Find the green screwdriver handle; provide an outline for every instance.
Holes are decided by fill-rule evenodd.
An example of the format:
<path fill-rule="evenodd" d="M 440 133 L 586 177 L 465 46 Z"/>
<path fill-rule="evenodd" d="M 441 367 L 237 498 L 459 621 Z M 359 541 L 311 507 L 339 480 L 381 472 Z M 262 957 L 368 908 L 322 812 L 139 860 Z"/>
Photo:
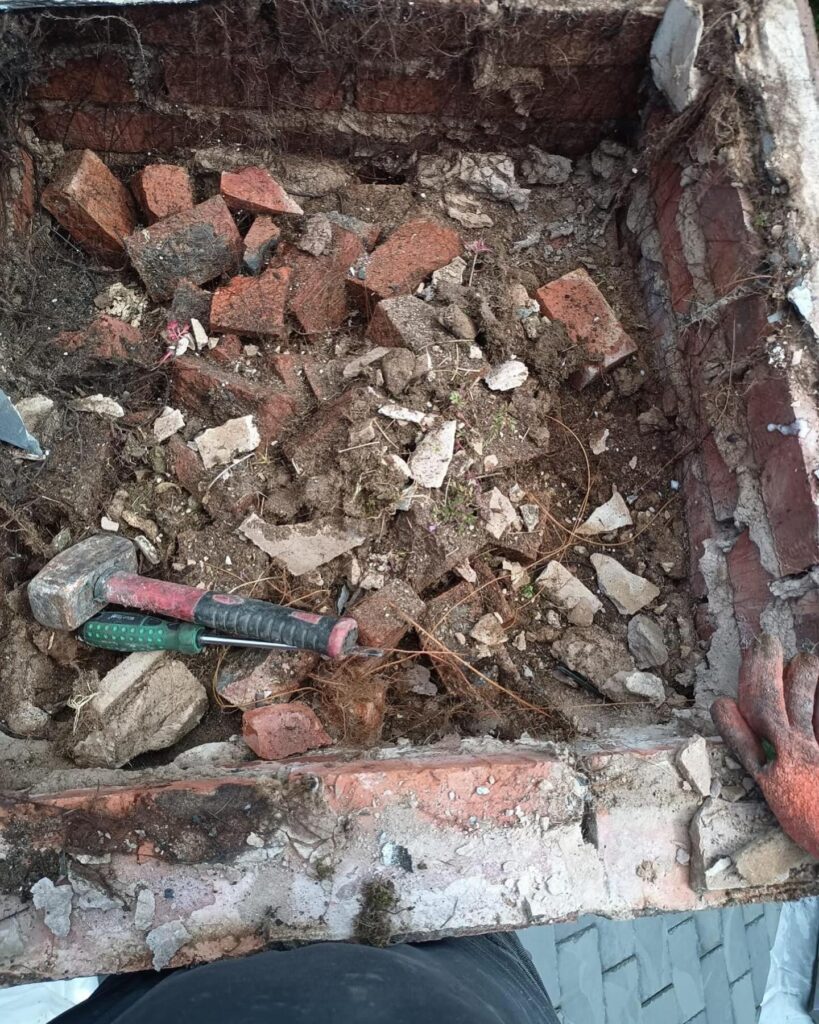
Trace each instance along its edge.
<path fill-rule="evenodd" d="M 165 650 L 188 654 L 200 654 L 204 646 L 198 641 L 205 628 L 191 623 L 164 620 L 157 617 L 131 612 L 102 612 L 83 624 L 79 631 L 79 637 L 89 645 L 110 650 L 125 652 Z"/>

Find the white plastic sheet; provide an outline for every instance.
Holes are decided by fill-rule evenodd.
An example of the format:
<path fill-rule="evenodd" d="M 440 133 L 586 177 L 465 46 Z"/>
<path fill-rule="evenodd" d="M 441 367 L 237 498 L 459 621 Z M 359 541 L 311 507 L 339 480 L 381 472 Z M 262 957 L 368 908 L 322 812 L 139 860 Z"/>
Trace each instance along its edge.
<path fill-rule="evenodd" d="M 64 981 L 43 982 L 0 989 L 0 1021 L 4 1024 L 45 1024 L 62 1013 L 88 998 L 98 986 L 99 982 L 95 976 Z"/>
<path fill-rule="evenodd" d="M 802 901 L 783 905 L 771 958 L 771 964 L 766 991 L 760 1011 L 759 1024 L 813 1024 L 808 1008 L 812 993 L 819 935 L 819 897 L 812 897 Z"/>

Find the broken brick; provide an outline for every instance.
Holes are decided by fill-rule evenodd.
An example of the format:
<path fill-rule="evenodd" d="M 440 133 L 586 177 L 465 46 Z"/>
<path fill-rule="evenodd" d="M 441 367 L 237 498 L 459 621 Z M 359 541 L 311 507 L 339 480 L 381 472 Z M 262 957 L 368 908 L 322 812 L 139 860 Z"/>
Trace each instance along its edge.
<path fill-rule="evenodd" d="M 117 260 L 123 256 L 126 239 L 135 228 L 135 214 L 130 194 L 96 154 L 87 149 L 68 154 L 51 183 L 44 190 L 41 203 L 81 247 L 105 260 Z"/>
<path fill-rule="evenodd" d="M 117 318 L 104 314 L 99 316 L 84 330 L 73 332 L 62 332 L 53 339 L 52 344 L 62 353 L 77 353 L 87 358 L 111 361 L 139 360 L 144 357 L 144 339 L 139 329 Z"/>
<path fill-rule="evenodd" d="M 186 169 L 182 166 L 161 163 L 146 166 L 131 179 L 130 186 L 149 224 L 166 217 L 193 208 L 194 200 L 190 177 Z"/>
<path fill-rule="evenodd" d="M 219 667 L 216 676 L 215 689 L 220 698 L 233 706 L 247 709 L 275 699 L 284 699 L 293 694 L 303 680 L 315 670 L 319 663 L 319 655 L 309 651 L 282 651 L 234 650 L 229 653 Z"/>
<path fill-rule="evenodd" d="M 615 367 L 638 350 L 636 344 L 623 329 L 605 298 L 585 269 L 579 268 L 541 287 L 536 294 L 544 315 L 563 323 L 571 340 L 585 349 L 590 357 L 590 363 L 572 377 L 572 384 L 581 390 L 598 377 L 602 371 Z"/>
<path fill-rule="evenodd" d="M 169 440 L 165 448 L 168 472 L 175 478 L 188 493 L 197 498 L 200 496 L 200 485 L 204 483 L 207 475 L 197 454 L 178 435 L 174 435 Z"/>
<path fill-rule="evenodd" d="M 728 573 L 734 597 L 733 606 L 742 647 L 750 645 L 759 634 L 761 629 L 760 616 L 772 599 L 768 584 L 773 579 L 761 564 L 759 550 L 751 539 L 749 530 L 745 530 L 736 541 L 726 557 Z"/>
<path fill-rule="evenodd" d="M 351 614 L 357 621 L 359 628 L 359 642 L 365 646 L 395 648 L 400 640 L 413 628 L 412 622 L 418 622 L 426 605 L 417 594 L 402 580 L 397 579 L 388 583 L 382 588 L 369 594 L 351 609 Z"/>
<path fill-rule="evenodd" d="M 258 277 L 233 277 L 227 285 L 217 289 L 212 298 L 210 316 L 211 329 L 215 331 L 256 337 L 279 336 L 284 332 L 284 317 L 285 305 L 290 285 L 290 270 L 286 268 L 270 268 Z"/>
<path fill-rule="evenodd" d="M 169 299 L 181 281 L 187 279 L 195 285 L 200 285 L 225 273 L 234 272 L 238 267 L 242 249 L 242 240 L 232 216 L 223 199 L 217 196 L 192 208 L 170 216 L 130 235 L 125 242 L 128 255 L 152 298 L 156 300 Z"/>
<path fill-rule="evenodd" d="M 243 716 L 243 737 L 246 743 L 257 756 L 265 760 L 279 760 L 314 749 L 331 745 L 332 741 L 314 712 L 308 705 L 300 702 L 292 702 L 287 704 L 274 704 L 246 711 Z"/>
<path fill-rule="evenodd" d="M 192 319 L 197 319 L 205 329 L 209 331 L 211 294 L 187 279 L 182 279 L 174 290 L 171 308 L 171 318 L 183 324 L 190 323 Z"/>
<path fill-rule="evenodd" d="M 284 246 L 276 264 L 292 268 L 293 277 L 289 308 L 307 335 L 336 329 L 343 324 L 351 312 L 346 282 L 350 267 L 365 251 L 361 238 L 354 232 L 333 223 L 331 248 L 328 254 L 316 257 L 291 246 Z"/>
<path fill-rule="evenodd" d="M 228 171 L 221 174 L 220 191 L 230 209 L 254 213 L 302 216 L 303 211 L 266 169 L 259 167 L 246 167 L 236 171 Z"/>
<path fill-rule="evenodd" d="M 286 456 L 296 463 L 302 472 L 311 472 L 314 467 L 321 464 L 327 452 L 344 446 L 348 440 L 350 427 L 371 417 L 378 399 L 366 389 L 352 387 L 333 400 L 322 404 L 303 426 L 299 433 L 287 439 L 283 445 Z"/>
<path fill-rule="evenodd" d="M 291 398 L 205 360 L 193 357 L 183 357 L 174 361 L 172 368 L 172 393 L 174 401 L 206 419 L 222 422 L 241 414 L 253 414 L 262 442 L 269 443 L 279 438 L 297 414 L 295 404 Z"/>
<path fill-rule="evenodd" d="M 254 220 L 243 240 L 244 252 L 243 261 L 246 268 L 255 274 L 260 272 L 267 256 L 278 244 L 281 232 L 278 226 L 269 215 L 259 215 Z"/>
<path fill-rule="evenodd" d="M 401 572 L 402 578 L 419 593 L 440 579 L 457 565 L 469 560 L 485 546 L 489 538 L 482 530 L 463 530 L 459 524 L 438 522 L 435 508 L 427 502 L 414 502 L 409 512 L 396 518 L 394 550 L 401 553 L 403 560 Z"/>
<path fill-rule="evenodd" d="M 240 339 L 237 335 L 231 334 L 220 335 L 217 345 L 214 348 L 207 351 L 207 357 L 212 360 L 223 365 L 229 365 L 237 362 L 243 356 L 243 347 Z"/>
<path fill-rule="evenodd" d="M 347 280 L 348 291 L 355 305 L 369 316 L 379 300 L 401 294 L 412 293 L 427 276 L 449 263 L 464 250 L 458 231 L 430 220 L 424 218 L 408 221 L 395 230 Z"/>

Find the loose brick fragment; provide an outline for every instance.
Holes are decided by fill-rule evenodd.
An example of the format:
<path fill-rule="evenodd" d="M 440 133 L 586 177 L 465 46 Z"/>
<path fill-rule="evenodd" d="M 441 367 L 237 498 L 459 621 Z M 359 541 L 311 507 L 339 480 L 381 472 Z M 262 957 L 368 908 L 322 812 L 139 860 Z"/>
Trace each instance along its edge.
<path fill-rule="evenodd" d="M 259 167 L 247 167 L 240 170 L 221 173 L 220 191 L 230 209 L 254 213 L 302 216 L 303 211 L 266 169 Z"/>
<path fill-rule="evenodd" d="M 541 287 L 536 294 L 543 313 L 551 319 L 561 320 L 573 342 L 584 347 L 590 358 L 589 364 L 570 378 L 574 387 L 580 390 L 597 378 L 602 371 L 613 368 L 637 351 L 637 346 L 621 326 L 609 304 L 585 269 L 579 268 Z"/>
<path fill-rule="evenodd" d="M 331 745 L 332 741 L 314 712 L 308 705 L 300 702 L 293 702 L 288 704 L 275 704 L 246 711 L 243 716 L 243 738 L 252 751 L 263 760 L 279 760 L 314 749 Z"/>
<path fill-rule="evenodd" d="M 87 358 L 108 361 L 143 361 L 151 356 L 145 349 L 145 341 L 139 329 L 117 318 L 104 314 L 99 316 L 84 330 L 72 332 L 62 332 L 53 339 L 52 344 L 60 353 L 76 353 Z"/>
<path fill-rule="evenodd" d="M 237 335 L 231 334 L 227 334 L 219 336 L 217 346 L 207 351 L 206 359 L 207 358 L 223 365 L 229 365 L 234 364 L 243 356 L 243 347 L 240 339 Z"/>
<path fill-rule="evenodd" d="M 281 233 L 280 229 L 271 216 L 267 215 L 259 215 L 254 220 L 246 234 L 243 242 L 244 248 L 243 263 L 248 270 L 255 274 L 260 272 L 267 256 L 277 246 Z"/>
<path fill-rule="evenodd" d="M 238 267 L 242 251 L 242 240 L 232 216 L 223 199 L 217 196 L 190 209 L 163 219 L 150 227 L 135 232 L 126 239 L 126 248 L 129 256 L 152 298 L 159 300 L 171 298 L 180 282 L 186 279 L 198 286 L 217 277 L 223 273 L 235 272 Z"/>
<path fill-rule="evenodd" d="M 286 268 L 270 268 L 258 277 L 235 277 L 225 286 L 217 289 L 212 298 L 210 316 L 211 329 L 215 331 L 256 337 L 279 336 L 284 332 L 284 320 L 285 304 L 290 286 L 290 270 Z"/>
<path fill-rule="evenodd" d="M 427 303 L 413 295 L 402 295 L 380 301 L 375 307 L 367 332 L 367 337 L 377 346 L 404 348 L 417 353 L 423 352 L 435 345 L 446 344 L 449 339 L 447 333 L 438 321 L 435 310 Z"/>
<path fill-rule="evenodd" d="M 462 252 L 463 247 L 459 232 L 427 219 L 420 218 L 405 223 L 395 230 L 382 245 L 378 246 L 367 260 L 362 262 L 347 282 L 350 295 L 355 305 L 369 316 L 379 300 L 401 294 L 411 293 L 428 275 L 446 265 Z"/>
<path fill-rule="evenodd" d="M 205 329 L 209 331 L 211 294 L 187 279 L 182 279 L 174 290 L 171 308 L 172 318 L 181 323 L 188 323 L 195 318 L 202 324 Z"/>
<path fill-rule="evenodd" d="M 81 247 L 104 260 L 117 261 L 123 256 L 126 239 L 135 228 L 135 214 L 130 194 L 123 184 L 117 179 L 95 153 L 86 149 L 68 154 L 51 183 L 45 189 L 42 196 L 42 204 Z"/>
<path fill-rule="evenodd" d="M 296 416 L 295 404 L 289 396 L 279 393 L 201 358 L 183 357 L 174 361 L 172 369 L 172 393 L 174 402 L 212 422 L 217 423 L 236 416 L 237 412 L 253 415 L 262 441 L 267 444 L 279 438 Z"/>
<path fill-rule="evenodd" d="M 216 678 L 215 689 L 221 699 L 237 707 L 248 709 L 277 699 L 286 700 L 319 664 L 319 655 L 309 651 L 278 651 L 234 650 L 229 653 L 219 667 Z"/>
<path fill-rule="evenodd" d="M 130 186 L 149 224 L 177 213 L 194 208 L 194 199 L 190 177 L 186 169 L 180 166 L 168 164 L 153 164 L 145 167 L 131 179 Z"/>
<path fill-rule="evenodd" d="M 359 642 L 366 646 L 394 648 L 407 632 L 413 628 L 412 622 L 418 622 L 424 611 L 425 603 L 404 581 L 395 579 L 382 588 L 369 594 L 351 610 L 351 614 L 359 624 Z"/>
<path fill-rule="evenodd" d="M 289 245 L 284 247 L 276 263 L 292 268 L 293 280 L 289 308 L 307 334 L 316 334 L 335 329 L 342 325 L 352 312 L 346 285 L 349 269 L 365 252 L 362 240 L 355 232 L 333 223 L 331 248 L 328 254 L 316 257 Z"/>

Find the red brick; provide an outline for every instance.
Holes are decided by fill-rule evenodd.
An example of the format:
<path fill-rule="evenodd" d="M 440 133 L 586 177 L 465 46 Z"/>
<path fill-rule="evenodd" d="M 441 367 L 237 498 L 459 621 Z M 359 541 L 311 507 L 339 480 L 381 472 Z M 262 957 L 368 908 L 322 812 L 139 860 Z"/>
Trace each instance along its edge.
<path fill-rule="evenodd" d="M 286 62 L 265 61 L 261 63 L 251 54 L 210 54 L 205 61 L 199 52 L 177 53 L 163 55 L 164 79 L 170 101 L 175 103 L 190 104 L 202 107 L 210 106 L 268 110 L 284 104 L 313 109 L 340 109 L 343 103 L 342 78 L 344 73 L 325 70 L 295 73 Z"/>
<path fill-rule="evenodd" d="M 700 224 L 705 240 L 710 275 L 718 298 L 726 295 L 741 284 L 746 284 L 755 273 L 760 259 L 759 240 L 750 225 L 752 212 L 746 193 L 737 187 L 729 184 L 711 184 L 705 191 L 699 201 Z"/>
<path fill-rule="evenodd" d="M 351 312 L 346 283 L 350 267 L 365 252 L 361 239 L 354 233 L 333 222 L 331 251 L 325 255 L 316 257 L 288 245 L 282 247 L 282 251 L 276 262 L 292 268 L 293 282 L 288 307 L 307 335 L 316 334 L 337 329 L 346 321 Z"/>
<path fill-rule="evenodd" d="M 171 151 L 187 145 L 202 145 L 207 137 L 207 127 L 183 113 L 166 113 L 132 105 L 124 106 L 89 104 L 78 106 L 71 104 L 39 104 L 34 111 L 34 125 L 38 136 L 43 139 L 57 141 L 67 148 L 75 149 L 86 148 L 100 152 L 142 154 L 148 152 Z M 217 125 L 210 130 L 217 139 L 222 135 L 222 126 L 217 117 Z"/>
<path fill-rule="evenodd" d="M 304 412 L 314 404 L 313 397 L 305 372 L 305 366 L 312 361 L 308 357 L 298 356 L 288 353 L 272 353 L 267 358 L 267 363 L 272 371 L 282 383 L 287 394 L 294 402 L 300 411 Z"/>
<path fill-rule="evenodd" d="M 140 330 L 119 319 L 108 315 L 100 315 L 86 329 L 75 332 L 62 332 L 53 339 L 52 344 L 61 352 L 77 352 L 88 358 L 110 361 L 144 360 L 150 353 L 145 352 L 145 342 Z"/>
<path fill-rule="evenodd" d="M 411 293 L 429 275 L 447 264 L 463 252 L 463 243 L 457 231 L 430 220 L 421 218 L 404 223 L 392 233 L 384 243 L 376 248 L 364 265 L 365 278 L 348 277 L 347 284 L 351 297 L 359 309 L 369 316 L 379 300 L 401 294 Z"/>
<path fill-rule="evenodd" d="M 308 651 L 275 651 L 268 653 L 261 651 L 232 651 L 219 666 L 214 687 L 221 698 L 236 707 L 250 708 L 276 697 L 283 699 L 291 695 L 319 664 L 319 655 Z"/>
<path fill-rule="evenodd" d="M 733 359 L 735 364 L 763 353 L 766 337 L 770 331 L 768 320 L 769 308 L 765 297 L 758 295 L 749 295 L 730 303 L 721 311 L 719 320 L 729 360 Z"/>
<path fill-rule="evenodd" d="M 270 268 L 258 277 L 235 277 L 226 285 L 217 289 L 212 296 L 210 317 L 212 330 L 254 337 L 281 336 L 284 331 L 284 317 L 285 305 L 290 286 L 290 270 L 286 268 Z"/>
<path fill-rule="evenodd" d="M 259 167 L 246 167 L 237 171 L 221 173 L 220 192 L 231 209 L 255 213 L 281 214 L 285 215 L 302 216 L 303 211 L 266 169 Z"/>
<path fill-rule="evenodd" d="M 35 210 L 36 198 L 35 172 L 33 159 L 25 149 L 19 148 L 16 152 L 16 159 L 12 157 L 11 181 L 10 220 L 12 230 L 19 239 L 26 239 L 30 234 Z M 0 215 L 0 225 L 2 222 L 2 215 Z"/>
<path fill-rule="evenodd" d="M 369 594 L 351 609 L 350 613 L 359 624 L 359 642 L 365 646 L 395 648 L 400 640 L 414 627 L 407 619 L 419 622 L 426 605 L 415 592 L 401 580 L 393 580 L 382 588 Z"/>
<path fill-rule="evenodd" d="M 536 294 L 543 313 L 550 318 L 562 321 L 570 338 L 577 344 L 582 345 L 591 357 L 596 357 L 598 361 L 589 363 L 583 370 L 577 372 L 572 379 L 574 386 L 581 389 L 599 376 L 602 371 L 614 368 L 638 350 L 636 344 L 623 329 L 605 298 L 584 268 L 579 268 L 541 287 Z"/>
<path fill-rule="evenodd" d="M 168 164 L 151 164 L 142 169 L 131 179 L 130 186 L 149 224 L 166 217 L 193 208 L 194 200 L 190 177 L 186 169 L 180 166 Z"/>
<path fill-rule="evenodd" d="M 760 634 L 760 616 L 772 598 L 768 586 L 772 577 L 761 565 L 759 553 L 747 530 L 742 533 L 726 556 L 730 581 L 734 596 L 734 610 L 742 645 L 747 646 Z"/>
<path fill-rule="evenodd" d="M 431 77 L 391 76 L 380 71 L 359 71 L 356 83 L 356 107 L 363 112 L 406 114 L 423 114 L 432 115 L 442 113 L 448 103 L 449 95 L 455 83 Z"/>
<path fill-rule="evenodd" d="M 34 99 L 60 100 L 79 103 L 90 102 L 108 103 L 131 102 L 136 100 L 136 94 L 130 80 L 128 67 L 122 59 L 114 54 L 109 53 L 91 57 L 75 58 L 49 70 L 44 81 L 31 89 L 29 95 Z"/>
<path fill-rule="evenodd" d="M 42 196 L 42 204 L 83 248 L 106 260 L 119 260 L 123 254 L 125 238 L 133 231 L 135 224 L 133 205 L 128 191 L 99 158 L 89 149 L 68 154 Z"/>
<path fill-rule="evenodd" d="M 286 704 L 275 704 L 246 711 L 243 716 L 242 732 L 245 742 L 256 755 L 265 760 L 280 760 L 321 747 L 332 745 L 332 741 L 311 708 L 299 701 Z"/>
<path fill-rule="evenodd" d="M 197 453 L 190 448 L 179 435 L 173 435 L 168 441 L 165 448 L 168 472 L 180 483 L 182 487 L 195 497 L 200 497 L 200 488 L 205 482 L 207 474 Z"/>
<path fill-rule="evenodd" d="M 238 415 L 253 414 L 263 442 L 269 443 L 279 438 L 296 416 L 296 405 L 290 397 L 259 384 L 204 359 L 192 357 L 183 357 L 174 361 L 172 368 L 172 393 L 175 401 L 187 409 L 215 422 L 223 422 Z"/>
<path fill-rule="evenodd" d="M 377 676 L 368 676 L 361 679 L 355 695 L 345 700 L 343 708 L 343 741 L 347 744 L 366 749 L 376 745 L 381 738 L 385 714 L 388 685 L 387 681 Z"/>
<path fill-rule="evenodd" d="M 419 353 L 427 353 L 435 343 L 447 342 L 448 335 L 438 320 L 434 307 L 413 295 L 401 295 L 380 301 L 375 307 L 367 332 L 367 337 L 374 346 L 386 347 L 407 348 Z"/>
<path fill-rule="evenodd" d="M 800 647 L 815 650 L 819 645 L 819 591 L 815 590 L 790 603 L 794 619 L 794 627 L 797 643 Z"/>
<path fill-rule="evenodd" d="M 701 451 L 706 482 L 711 496 L 714 512 L 718 521 L 732 520 L 738 500 L 738 486 L 735 473 L 727 466 L 711 433 L 703 439 Z"/>
<path fill-rule="evenodd" d="M 245 267 L 253 273 L 259 273 L 267 256 L 277 246 L 282 231 L 270 215 L 259 215 L 254 220 L 243 240 L 244 253 L 243 260 Z"/>
<path fill-rule="evenodd" d="M 176 214 L 136 232 L 126 239 L 126 247 L 130 258 L 152 298 L 158 300 L 171 298 L 176 288 L 182 280 L 188 280 L 198 286 L 224 273 L 236 270 L 241 256 L 242 240 L 232 216 L 222 198 L 216 196 L 190 209 Z"/>
<path fill-rule="evenodd" d="M 768 424 L 789 426 L 798 418 L 787 381 L 781 374 L 769 367 L 761 367 L 753 372 L 744 383 L 747 419 L 751 444 L 760 474 L 760 483 L 782 576 L 805 571 L 819 561 L 819 518 L 817 484 L 813 471 L 815 464 L 812 458 L 807 460 L 803 448 L 804 439 L 797 436 L 786 436 L 775 430 L 769 431 Z"/>
<path fill-rule="evenodd" d="M 676 312 L 685 313 L 689 311 L 694 292 L 694 282 L 687 263 L 677 222 L 680 199 L 683 193 L 681 182 L 681 170 L 678 165 L 670 161 L 661 161 L 651 167 L 651 180 L 657 217 L 657 224 L 663 256 L 663 264 L 670 288 L 672 307 Z"/>
<path fill-rule="evenodd" d="M 207 353 L 207 358 L 223 365 L 229 365 L 237 362 L 243 356 L 243 347 L 240 339 L 237 335 L 231 334 L 220 335 L 217 345 L 213 349 L 209 349 Z"/>
<path fill-rule="evenodd" d="M 171 308 L 171 317 L 181 323 L 190 323 L 191 319 L 197 319 L 205 329 L 209 331 L 209 323 L 211 294 L 184 278 L 175 288 Z"/>
<path fill-rule="evenodd" d="M 350 426 L 362 422 L 371 413 L 366 389 L 350 388 L 334 399 L 319 406 L 318 410 L 304 422 L 300 431 L 286 440 L 283 445 L 286 456 L 296 462 L 302 471 L 311 472 L 325 457 L 328 449 L 340 447 L 347 442 Z"/>

